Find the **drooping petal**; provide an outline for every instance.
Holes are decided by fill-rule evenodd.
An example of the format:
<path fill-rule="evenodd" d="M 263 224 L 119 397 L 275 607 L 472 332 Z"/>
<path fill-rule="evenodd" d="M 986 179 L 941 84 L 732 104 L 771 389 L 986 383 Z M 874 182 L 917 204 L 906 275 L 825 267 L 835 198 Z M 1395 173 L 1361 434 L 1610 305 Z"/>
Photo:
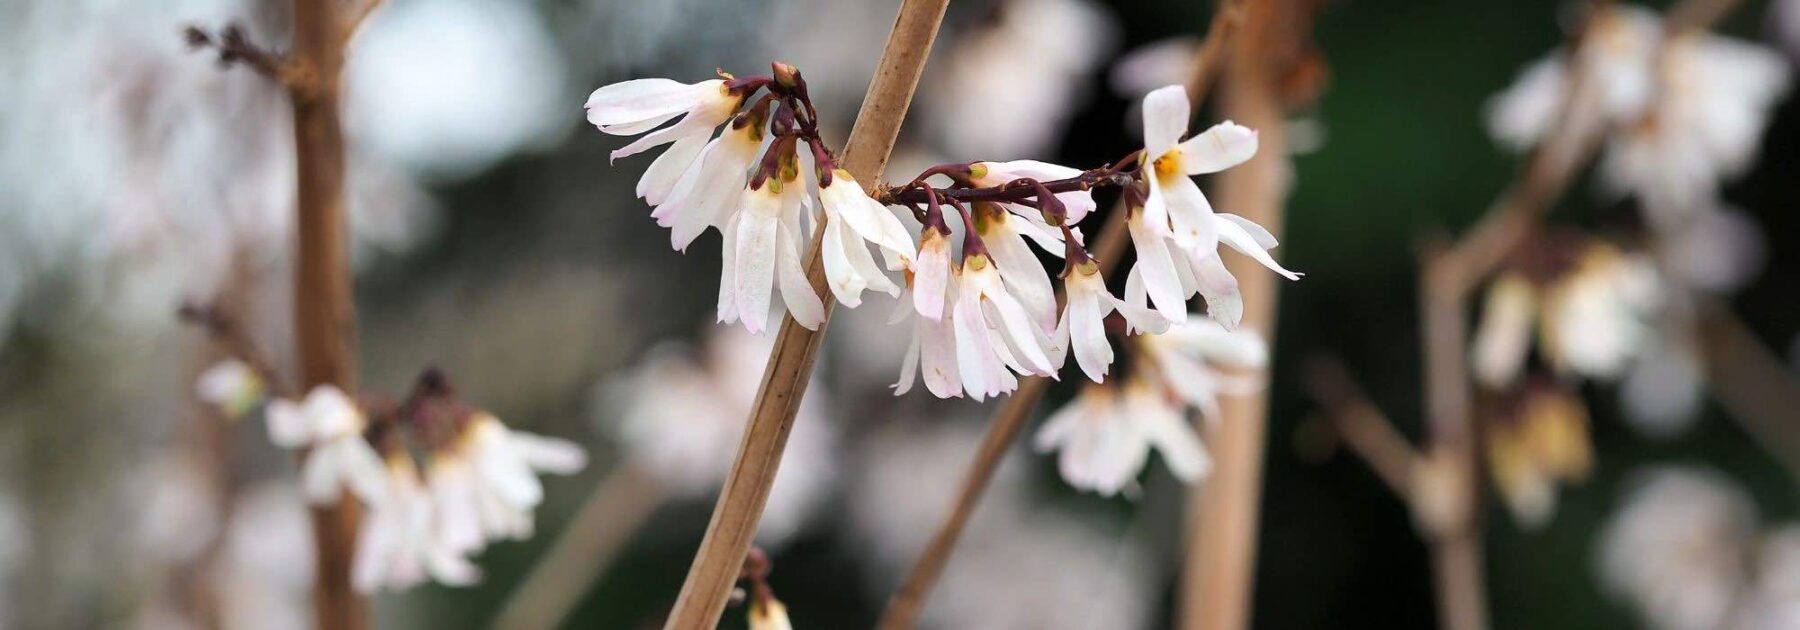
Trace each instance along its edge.
<path fill-rule="evenodd" d="M 1241 223 L 1220 217 L 1215 223 L 1219 240 L 1228 246 L 1250 257 L 1264 266 L 1290 280 L 1297 280 L 1303 275 L 1286 269 L 1276 262 L 1261 243 L 1273 240 L 1272 236 L 1267 239 L 1259 239 L 1257 235 L 1247 232 Z M 1263 231 L 1261 236 L 1267 236 L 1267 232 Z"/>
<path fill-rule="evenodd" d="M 1185 91 L 1181 86 L 1167 86 L 1153 91 L 1146 95 L 1143 105 L 1143 114 L 1146 155 L 1150 160 L 1154 160 L 1175 147 L 1187 128 L 1191 107 Z"/>
<path fill-rule="evenodd" d="M 1126 406 L 1130 414 L 1140 425 L 1147 441 L 1161 454 L 1171 473 L 1182 482 L 1191 482 L 1206 474 L 1211 468 L 1210 458 L 1206 454 L 1198 436 L 1179 411 L 1170 408 L 1155 397 L 1154 392 L 1136 392 L 1128 391 L 1125 396 Z"/>
<path fill-rule="evenodd" d="M 647 168 L 636 186 L 636 194 L 652 206 L 662 204 L 674 190 L 685 173 L 697 163 L 697 158 L 710 142 L 710 135 L 694 134 L 680 138 Z"/>
<path fill-rule="evenodd" d="M 1053 330 L 1056 320 L 1055 290 L 1044 267 L 1031 252 L 1021 236 L 1007 227 L 1005 222 L 997 222 L 982 237 L 997 268 L 1009 291 L 1013 293 L 1043 330 Z"/>
<path fill-rule="evenodd" d="M 749 204 L 738 216 L 735 260 L 736 264 L 734 296 L 738 316 L 751 333 L 758 334 L 765 330 L 773 287 L 778 243 L 777 196 L 765 190 L 751 193 Z"/>
<path fill-rule="evenodd" d="M 948 238 L 927 226 L 921 238 L 921 246 L 914 271 L 913 302 L 918 313 L 927 319 L 940 320 L 945 316 L 945 299 L 950 273 L 950 258 Z"/>
<path fill-rule="evenodd" d="M 591 93 L 585 105 L 588 121 L 603 130 L 624 135 L 639 133 L 648 129 L 634 128 L 639 124 L 654 120 L 658 124 L 689 110 L 706 96 L 708 91 L 717 91 L 723 84 L 723 80 L 711 80 L 693 84 L 685 84 L 665 78 L 645 78 L 625 81 L 604 86 Z M 607 128 L 622 125 L 635 125 L 633 130 Z"/>
<path fill-rule="evenodd" d="M 1138 259 L 1133 271 L 1140 274 L 1151 303 L 1164 318 L 1174 322 L 1185 321 L 1187 312 L 1184 293 L 1175 268 L 1176 264 L 1163 238 L 1144 225 L 1140 216 L 1132 217 L 1128 226 Z"/>
<path fill-rule="evenodd" d="M 509 431 L 509 436 L 518 454 L 533 471 L 562 475 L 570 475 L 580 472 L 587 465 L 587 454 L 580 446 L 568 440 L 518 431 Z"/>
<path fill-rule="evenodd" d="M 1230 121 L 1224 121 L 1185 141 L 1180 144 L 1183 171 L 1190 176 L 1218 172 L 1249 160 L 1258 149 L 1258 136 L 1255 131 Z"/>
<path fill-rule="evenodd" d="M 1201 294 L 1207 303 L 1209 317 L 1229 330 L 1234 330 L 1242 317 L 1242 301 L 1237 282 L 1224 265 L 1216 252 L 1205 255 L 1196 257 L 1192 261 L 1192 269 Z"/>
<path fill-rule="evenodd" d="M 736 275 L 737 264 L 736 259 L 736 245 L 738 216 L 734 214 L 722 228 L 721 274 L 717 302 L 717 323 L 735 323 L 739 318 L 735 294 L 737 282 Z"/>
<path fill-rule="evenodd" d="M 846 306 L 853 308 L 861 304 L 861 293 L 868 285 L 851 262 L 844 246 L 843 229 L 834 223 L 827 225 L 821 241 L 821 256 L 828 286 L 837 300 Z"/>
<path fill-rule="evenodd" d="M 822 302 L 808 281 L 799 259 L 800 245 L 787 227 L 778 230 L 778 281 L 782 297 L 788 311 L 797 323 L 809 330 L 818 330 L 824 319 L 824 310 Z"/>
<path fill-rule="evenodd" d="M 1068 331 L 1072 348 L 1081 369 L 1093 382 L 1103 382 L 1115 355 L 1106 337 L 1103 319 L 1108 308 L 1102 306 L 1103 300 L 1093 287 L 1077 290 L 1072 282 L 1069 292 L 1067 309 Z M 1098 283 L 1098 274 L 1094 274 L 1094 280 L 1076 281 L 1081 284 Z M 1103 285 L 1097 288 L 1104 291 Z"/>

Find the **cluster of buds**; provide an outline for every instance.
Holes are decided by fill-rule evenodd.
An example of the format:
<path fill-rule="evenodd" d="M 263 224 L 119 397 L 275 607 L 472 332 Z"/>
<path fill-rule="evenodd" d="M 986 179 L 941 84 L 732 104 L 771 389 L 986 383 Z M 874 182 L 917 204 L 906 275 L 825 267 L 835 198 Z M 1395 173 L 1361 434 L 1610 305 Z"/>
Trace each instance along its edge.
<path fill-rule="evenodd" d="M 1191 103 L 1177 85 L 1155 90 L 1144 99 L 1145 147 L 1107 166 L 1085 170 L 1030 160 L 948 163 L 931 167 L 904 184 L 864 186 L 844 170 L 819 136 L 817 114 L 798 70 L 775 62 L 773 75 L 682 83 L 667 79 L 636 79 L 598 88 L 585 103 L 589 121 L 608 134 L 644 136 L 611 154 L 616 159 L 664 144 L 672 145 L 645 171 L 636 189 L 681 251 L 709 227 L 720 230 L 723 245 L 717 319 L 759 333 L 766 329 L 773 294 L 778 288 L 786 311 L 801 325 L 815 330 L 824 317 L 822 300 L 807 281 L 801 263 L 817 229 L 830 297 L 853 309 L 870 288 L 899 298 L 892 324 L 910 321 L 914 335 L 894 391 L 905 394 L 920 379 L 935 396 L 982 399 L 1014 392 L 1021 376 L 1057 377 L 1071 351 L 1090 380 L 1103 383 L 1115 356 L 1110 337 L 1162 333 L 1190 322 L 1188 300 L 1199 294 L 1219 332 L 1235 330 L 1243 308 L 1236 281 L 1219 256 L 1222 243 L 1288 278 L 1299 278 L 1268 255 L 1277 242 L 1267 230 L 1243 217 L 1215 211 L 1191 176 L 1219 172 L 1252 158 L 1258 145 L 1255 131 L 1228 121 L 1186 139 Z M 1122 298 L 1111 293 L 1076 224 L 1096 208 L 1092 189 L 1121 188 L 1138 261 L 1127 274 Z M 1141 387 L 1175 416 L 1201 399 L 1189 395 L 1194 382 L 1173 379 L 1161 387 Z M 1030 244 L 1063 260 L 1061 306 L 1051 277 Z M 1083 486 L 1117 491 L 1116 475 L 1083 480 Z M 899 208 L 919 224 L 916 241 L 891 207 Z M 1180 470 L 1197 475 L 1204 463 L 1185 456 Z M 963 231 L 958 250 L 948 215 L 954 214 Z"/>
<path fill-rule="evenodd" d="M 358 401 L 332 385 L 317 386 L 299 400 L 267 396 L 269 379 L 246 363 L 232 358 L 207 370 L 198 378 L 197 394 L 228 417 L 239 418 L 260 412 L 274 444 L 303 452 L 300 475 L 304 495 L 315 504 L 334 505 L 345 489 L 366 505 L 352 569 L 352 583 L 362 592 L 405 589 L 429 579 L 447 585 L 467 585 L 479 580 L 479 571 L 468 559 L 494 540 L 527 538 L 533 531 L 534 511 L 544 498 L 539 473 L 571 474 L 586 466 L 585 451 L 568 441 L 512 430 L 490 413 L 460 401 L 441 373 L 428 369 L 408 397 L 398 405 L 367 398 Z"/>

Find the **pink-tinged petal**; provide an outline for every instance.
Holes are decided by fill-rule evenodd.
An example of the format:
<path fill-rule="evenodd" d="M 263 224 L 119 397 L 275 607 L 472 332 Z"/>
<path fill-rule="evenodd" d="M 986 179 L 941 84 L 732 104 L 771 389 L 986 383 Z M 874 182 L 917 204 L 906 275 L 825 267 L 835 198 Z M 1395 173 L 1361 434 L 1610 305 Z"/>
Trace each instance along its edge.
<path fill-rule="evenodd" d="M 648 120 L 664 121 L 689 110 L 706 98 L 710 92 L 716 93 L 723 84 L 723 80 L 711 80 L 693 84 L 685 84 L 664 78 L 648 78 L 631 80 L 604 86 L 591 93 L 585 104 L 588 121 L 605 131 L 607 127 L 626 126 L 635 129 Z M 632 135 L 643 130 L 633 130 Z"/>
<path fill-rule="evenodd" d="M 1170 233 L 1180 248 L 1194 252 L 1206 252 L 1217 248 L 1218 230 L 1215 226 L 1214 211 L 1209 202 L 1192 179 L 1178 176 L 1171 181 L 1162 182 L 1160 187 L 1166 200 L 1170 226 Z"/>
<path fill-rule="evenodd" d="M 666 201 L 686 172 L 698 163 L 696 159 L 709 143 L 709 135 L 694 134 L 684 137 L 676 141 L 648 167 L 636 186 L 636 195 L 654 207 Z"/>
<path fill-rule="evenodd" d="M 1146 95 L 1143 105 L 1144 134 L 1147 158 L 1154 160 L 1177 146 L 1188 125 L 1191 106 L 1185 91 L 1181 86 L 1167 86 L 1153 91 Z"/>
<path fill-rule="evenodd" d="M 1220 241 L 1255 260 L 1259 263 L 1290 280 L 1297 280 L 1303 275 L 1286 269 L 1273 259 L 1265 248 L 1261 245 L 1257 236 L 1246 231 L 1240 223 L 1229 220 L 1220 220 L 1215 223 Z M 1264 230 L 1263 235 L 1268 235 Z"/>
<path fill-rule="evenodd" d="M 739 316 L 748 331 L 757 335 L 765 330 L 773 287 L 776 261 L 778 198 L 767 190 L 750 193 L 749 205 L 738 214 L 734 299 Z"/>
<path fill-rule="evenodd" d="M 1184 293 L 1175 268 L 1176 264 L 1162 237 L 1143 225 L 1139 217 L 1133 217 L 1128 226 L 1138 259 L 1133 271 L 1140 272 L 1151 303 L 1166 318 L 1173 322 L 1185 321 L 1187 313 Z"/>
<path fill-rule="evenodd" d="M 1258 134 L 1253 130 L 1230 121 L 1220 123 L 1180 144 L 1182 169 L 1188 176 L 1218 172 L 1249 160 L 1258 149 Z"/>
<path fill-rule="evenodd" d="M 918 313 L 925 318 L 936 321 L 945 316 L 945 302 L 950 272 L 950 256 L 948 238 L 939 234 L 932 228 L 926 226 L 914 273 L 913 302 Z"/>
<path fill-rule="evenodd" d="M 778 282 L 782 297 L 788 311 L 797 323 L 809 330 L 817 330 L 824 320 L 824 308 L 822 302 L 808 281 L 799 259 L 799 245 L 795 240 L 795 236 L 785 227 L 778 230 Z"/>
<path fill-rule="evenodd" d="M 1242 301 L 1237 282 L 1223 264 L 1217 254 L 1213 253 L 1193 259 L 1193 271 L 1199 286 L 1200 294 L 1204 297 L 1208 307 L 1208 316 L 1228 330 L 1235 330 L 1241 319 L 1242 313 Z"/>

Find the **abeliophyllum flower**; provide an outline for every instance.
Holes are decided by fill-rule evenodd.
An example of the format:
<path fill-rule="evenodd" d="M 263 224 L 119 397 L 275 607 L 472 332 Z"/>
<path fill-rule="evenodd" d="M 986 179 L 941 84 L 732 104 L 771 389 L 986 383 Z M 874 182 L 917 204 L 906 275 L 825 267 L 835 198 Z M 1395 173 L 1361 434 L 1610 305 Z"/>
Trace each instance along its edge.
<path fill-rule="evenodd" d="M 800 262 L 803 244 L 810 242 L 810 232 L 803 229 L 802 222 L 812 204 L 801 179 L 800 158 L 795 146 L 797 136 L 780 133 L 744 192 L 739 207 L 723 225 L 722 268 L 717 319 L 724 323 L 741 321 L 748 331 L 759 334 L 766 329 L 773 290 L 778 286 L 787 310 L 806 329 L 816 330 L 824 319 L 823 304 L 808 282 Z M 784 107 L 780 112 L 793 118 Z"/>
<path fill-rule="evenodd" d="M 1209 317 L 1232 329 L 1241 318 L 1242 305 L 1235 278 L 1225 268 L 1216 248 L 1222 242 L 1291 280 L 1301 276 L 1280 266 L 1267 252 L 1278 243 L 1268 231 L 1241 216 L 1216 212 L 1190 176 L 1221 171 L 1248 160 L 1258 148 L 1256 132 L 1227 120 L 1197 135 L 1181 141 L 1189 122 L 1190 103 L 1180 86 L 1169 86 L 1152 91 L 1144 101 L 1144 190 L 1141 207 L 1131 214 L 1129 228 L 1139 259 L 1131 274 L 1139 276 L 1151 304 L 1172 323 L 1186 320 L 1186 299 L 1198 292 L 1207 300 Z"/>
<path fill-rule="evenodd" d="M 725 74 L 724 78 L 686 84 L 663 78 L 635 79 L 602 87 L 592 93 L 585 104 L 588 121 L 603 132 L 615 135 L 637 135 L 646 133 L 679 116 L 680 121 L 649 134 L 611 153 L 611 159 L 629 156 L 660 145 L 674 144 L 652 164 L 638 184 L 637 193 L 652 205 L 660 205 L 674 191 L 682 176 L 689 169 L 706 146 L 714 129 L 728 120 L 749 95 L 769 80 L 765 77 L 739 81 Z"/>
<path fill-rule="evenodd" d="M 384 495 L 370 502 L 359 531 L 351 572 L 353 586 L 360 592 L 369 593 L 384 590 L 406 590 L 429 578 L 441 584 L 452 586 L 469 586 L 480 580 L 480 571 L 463 555 L 469 550 L 456 548 L 439 535 L 438 523 L 443 514 L 437 509 L 421 477 L 418 463 L 406 449 L 398 433 L 391 430 L 382 431 L 375 441 L 381 445 L 388 481 Z"/>
<path fill-rule="evenodd" d="M 916 376 L 922 377 L 928 391 L 941 398 L 961 397 L 964 391 L 958 366 L 955 328 L 948 307 L 955 302 L 956 287 L 951 271 L 949 238 L 951 233 L 940 212 L 925 214 L 917 259 L 905 272 L 908 288 L 901 295 L 889 325 L 914 320 L 913 337 L 894 388 L 896 396 L 910 392 Z"/>
<path fill-rule="evenodd" d="M 1065 354 L 1009 290 L 979 234 L 979 229 L 966 230 L 961 262 L 954 271 L 956 286 L 954 304 L 950 306 L 958 366 L 965 393 L 976 400 L 1013 391 L 1017 386 L 1016 374 L 1055 377 Z M 975 226 L 976 222 L 965 207 L 957 205 L 966 226 Z"/>
<path fill-rule="evenodd" d="M 1256 368 L 1266 363 L 1266 346 L 1253 331 L 1231 331 L 1211 320 L 1197 319 L 1172 326 L 1163 334 L 1128 337 L 1124 346 L 1131 357 L 1121 383 L 1088 383 L 1073 401 L 1050 416 L 1033 439 L 1039 452 L 1059 451 L 1058 470 L 1071 486 L 1108 496 L 1131 490 L 1152 449 L 1161 453 L 1172 474 L 1186 483 L 1204 476 L 1211 464 L 1197 433 L 1187 420 L 1188 408 L 1199 410 L 1209 421 L 1218 419 L 1217 395 L 1248 393 L 1260 387 L 1259 380 L 1222 373 L 1215 365 Z"/>
<path fill-rule="evenodd" d="M 314 388 L 300 403 L 278 398 L 269 402 L 265 412 L 270 438 L 278 446 L 306 451 L 301 464 L 301 485 L 304 493 L 313 503 L 325 504 L 338 501 L 341 487 L 347 487 L 364 503 L 373 503 L 387 494 L 387 482 L 381 460 L 364 435 L 369 426 L 367 415 L 352 399 L 335 386 L 322 385 Z"/>

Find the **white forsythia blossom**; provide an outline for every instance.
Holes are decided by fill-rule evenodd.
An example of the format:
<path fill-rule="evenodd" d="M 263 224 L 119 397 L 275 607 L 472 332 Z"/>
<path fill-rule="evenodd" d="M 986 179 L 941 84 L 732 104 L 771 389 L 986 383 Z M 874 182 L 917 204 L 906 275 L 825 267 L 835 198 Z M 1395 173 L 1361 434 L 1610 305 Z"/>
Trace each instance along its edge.
<path fill-rule="evenodd" d="M 472 585 L 479 580 L 480 571 L 462 555 L 465 550 L 455 549 L 440 539 L 435 523 L 441 516 L 421 479 L 416 462 L 403 450 L 396 450 L 385 457 L 389 482 L 384 496 L 370 502 L 361 526 L 352 567 L 352 583 L 359 592 L 370 593 L 385 590 L 398 591 L 410 588 L 429 578 L 441 584 L 452 586 Z"/>
<path fill-rule="evenodd" d="M 1216 248 L 1222 242 L 1291 280 L 1301 276 L 1280 266 L 1267 252 L 1278 244 L 1273 235 L 1253 222 L 1235 215 L 1216 212 L 1190 176 L 1222 171 L 1250 159 L 1259 147 L 1256 132 L 1228 120 L 1188 139 L 1181 140 L 1189 122 L 1190 103 L 1181 86 L 1169 86 L 1152 91 L 1144 100 L 1145 170 L 1148 186 L 1147 196 L 1131 230 L 1149 300 L 1169 320 L 1179 322 L 1186 318 L 1185 299 L 1197 292 L 1207 299 L 1209 316 L 1228 327 L 1235 327 L 1241 315 L 1241 300 L 1235 279 L 1225 268 Z M 1167 238 L 1168 243 L 1156 242 L 1158 237 Z"/>
<path fill-rule="evenodd" d="M 1632 487 L 1598 539 L 1603 542 L 1595 558 L 1603 587 L 1608 593 L 1630 604 L 1648 628 L 1663 630 L 1696 630 L 1732 627 L 1734 603 L 1748 585 L 1750 546 L 1756 533 L 1758 516 L 1750 496 L 1713 470 L 1669 467 L 1633 473 Z"/>
<path fill-rule="evenodd" d="M 1094 382 L 1103 382 L 1112 362 L 1114 354 L 1105 329 L 1105 318 L 1116 309 L 1134 329 L 1160 333 L 1166 331 L 1170 323 L 1157 313 L 1118 299 L 1108 292 L 1097 264 L 1090 259 L 1073 264 L 1064 278 L 1067 296 L 1065 307 L 1057 328 L 1055 347 L 1071 347 L 1080 368 Z"/>
<path fill-rule="evenodd" d="M 1078 488 L 1109 496 L 1132 487 L 1152 448 L 1162 454 L 1172 473 L 1185 482 L 1204 476 L 1211 465 L 1197 434 L 1186 420 L 1188 408 L 1199 409 L 1208 419 L 1218 419 L 1217 394 L 1245 394 L 1262 387 L 1259 380 L 1222 373 L 1215 365 L 1251 368 L 1266 365 L 1267 349 L 1261 337 L 1250 331 L 1230 331 L 1214 321 L 1198 319 L 1172 326 L 1162 334 L 1131 337 L 1139 352 L 1122 384 L 1087 384 L 1075 400 L 1051 416 L 1035 436 L 1034 443 L 1039 452 L 1059 451 L 1059 468 L 1066 481 Z"/>
<path fill-rule="evenodd" d="M 1060 230 L 1000 209 L 997 204 L 975 203 L 974 208 L 975 229 L 1008 290 L 1014 294 L 1035 323 L 1048 333 L 1055 329 L 1057 314 L 1055 291 L 1046 269 L 1026 244 L 1026 237 L 1038 242 L 1041 248 L 1058 257 L 1064 256 L 1066 247 Z"/>
<path fill-rule="evenodd" d="M 200 400 L 217 408 L 225 417 L 235 419 L 246 415 L 262 402 L 265 395 L 265 386 L 262 379 L 250 365 L 235 359 L 227 359 L 210 367 L 200 374 L 196 382 L 195 391 Z"/>
<path fill-rule="evenodd" d="M 591 94 L 585 105 L 588 120 L 603 132 L 615 135 L 643 135 L 679 115 L 682 119 L 670 126 L 653 132 L 611 153 L 610 157 L 615 160 L 667 143 L 675 143 L 647 169 L 637 188 L 637 194 L 653 205 L 660 205 L 671 192 L 705 146 L 715 128 L 728 121 L 745 96 L 721 78 L 686 85 L 669 79 L 651 78 L 626 81 L 601 87 Z"/>
<path fill-rule="evenodd" d="M 741 205 L 728 219 L 723 229 L 721 282 L 718 309 L 718 322 L 727 323 L 741 321 L 748 332 L 759 334 L 766 330 L 772 294 L 778 286 L 787 311 L 803 326 L 816 331 L 824 319 L 823 304 L 807 280 L 800 261 L 803 246 L 810 242 L 810 234 L 801 226 L 811 202 L 799 177 L 797 162 L 782 167 L 780 172 L 743 190 Z"/>
<path fill-rule="evenodd" d="M 340 486 L 346 486 L 363 502 L 373 502 L 386 494 L 388 481 L 381 460 L 364 436 L 368 424 L 366 416 L 351 399 L 334 385 L 316 386 L 299 404 L 282 398 L 271 401 L 265 412 L 271 440 L 282 448 L 307 448 L 301 471 L 303 492 L 314 503 L 329 503 L 338 499 Z"/>
<path fill-rule="evenodd" d="M 990 257 L 982 252 L 966 256 L 956 272 L 956 296 L 952 311 L 958 367 L 965 393 L 977 401 L 1016 389 L 1018 375 L 1055 376 L 1065 354 L 1042 328 L 1034 322 L 1015 296 L 1009 292 Z"/>
<path fill-rule="evenodd" d="M 839 302 L 853 308 L 861 304 L 861 291 L 870 288 L 897 297 L 901 289 L 877 265 L 867 246 L 874 245 L 880 248 L 887 259 L 903 265 L 911 265 L 915 248 L 905 228 L 894 214 L 866 193 L 858 182 L 845 170 L 835 169 L 819 188 L 819 199 L 827 219 L 822 243 L 825 273 L 831 290 Z"/>
<path fill-rule="evenodd" d="M 1754 156 L 1774 105 L 1790 86 L 1789 67 L 1777 52 L 1754 44 L 1702 32 L 1666 39 L 1661 19 L 1648 9 L 1626 5 L 1607 8 L 1591 19 L 1587 39 L 1575 58 L 1584 78 L 1582 93 L 1575 95 L 1569 112 L 1562 112 L 1569 93 L 1569 56 L 1559 49 L 1528 67 L 1513 86 L 1495 98 L 1488 113 L 1492 135 L 1515 149 L 1527 149 L 1541 140 L 1558 120 L 1568 119 L 1564 130 L 1582 137 L 1605 133 L 1607 141 L 1600 168 L 1603 183 L 1613 190 L 1637 195 L 1657 229 L 1682 230 L 1685 217 L 1714 210 L 1720 181 L 1742 174 Z"/>
<path fill-rule="evenodd" d="M 511 430 L 491 414 L 479 411 L 466 419 L 446 447 L 434 453 L 427 475 L 427 484 L 441 514 L 437 524 L 440 543 L 462 554 L 482 550 L 488 541 L 527 538 L 533 533 L 533 512 L 543 499 L 543 486 L 536 473 L 573 474 L 586 466 L 585 450 L 565 440 Z"/>
<path fill-rule="evenodd" d="M 954 282 L 947 282 L 938 286 L 934 301 L 938 308 L 929 316 L 918 315 L 915 301 L 921 297 L 921 290 L 916 283 L 910 290 L 902 293 L 890 323 L 896 325 L 911 319 L 914 323 L 912 339 L 902 364 L 900 376 L 894 386 L 895 396 L 910 392 L 916 377 L 922 377 L 928 391 L 940 398 L 960 397 L 963 391 L 960 373 L 957 366 L 956 343 L 953 318 L 944 316 L 943 309 L 955 291 Z"/>
<path fill-rule="evenodd" d="M 722 229 L 727 219 L 739 203 L 746 178 L 745 174 L 755 163 L 764 135 L 764 120 L 757 109 L 737 116 L 726 130 L 708 144 L 685 172 L 680 174 L 670 195 L 656 203 L 651 216 L 662 226 L 671 229 L 671 244 L 677 251 L 684 251 L 693 240 L 710 227 Z"/>
<path fill-rule="evenodd" d="M 1490 286 L 1481 320 L 1471 345 L 1470 362 L 1476 379 L 1490 388 L 1503 388 L 1519 379 L 1528 352 L 1531 327 L 1535 321 L 1541 350 L 1555 369 L 1589 378 L 1611 380 L 1620 377 L 1633 361 L 1645 356 L 1657 342 L 1652 317 L 1665 298 L 1665 288 L 1653 262 L 1640 255 L 1629 255 L 1605 243 L 1588 245 L 1570 271 L 1539 285 L 1515 273 L 1504 274 Z"/>

